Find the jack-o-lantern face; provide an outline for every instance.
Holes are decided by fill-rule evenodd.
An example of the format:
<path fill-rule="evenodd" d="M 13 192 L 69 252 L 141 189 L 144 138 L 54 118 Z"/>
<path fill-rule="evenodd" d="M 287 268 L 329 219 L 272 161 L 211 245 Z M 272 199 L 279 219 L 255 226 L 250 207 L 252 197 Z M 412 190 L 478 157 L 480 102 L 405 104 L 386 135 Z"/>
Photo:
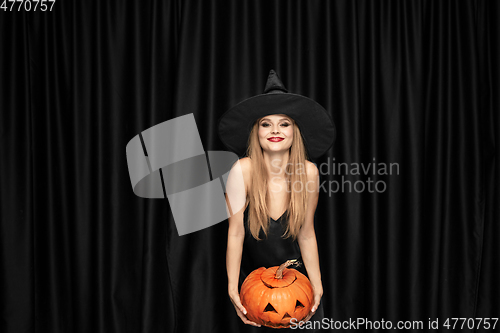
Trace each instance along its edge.
<path fill-rule="evenodd" d="M 290 326 L 290 320 L 295 318 L 297 322 L 305 318 L 309 314 L 312 307 L 313 299 L 313 292 L 312 287 L 307 277 L 295 269 L 289 269 L 284 266 L 287 262 L 279 267 L 275 266 L 267 269 L 262 267 L 250 273 L 244 282 L 241 288 L 240 296 L 242 304 L 247 309 L 247 318 L 252 321 L 265 326 L 277 328 L 284 328 Z"/>

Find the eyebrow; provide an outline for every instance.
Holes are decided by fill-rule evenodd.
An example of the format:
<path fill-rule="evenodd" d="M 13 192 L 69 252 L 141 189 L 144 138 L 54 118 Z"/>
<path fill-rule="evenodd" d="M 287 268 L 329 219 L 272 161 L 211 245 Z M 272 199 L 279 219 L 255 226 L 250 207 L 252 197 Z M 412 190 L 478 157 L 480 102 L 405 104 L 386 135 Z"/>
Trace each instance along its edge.
<path fill-rule="evenodd" d="M 265 120 L 272 121 L 268 118 L 263 118 L 265 119 L 261 119 L 261 122 Z M 286 120 L 290 120 L 287 118 L 283 118 L 279 119 L 279 121 Z"/>

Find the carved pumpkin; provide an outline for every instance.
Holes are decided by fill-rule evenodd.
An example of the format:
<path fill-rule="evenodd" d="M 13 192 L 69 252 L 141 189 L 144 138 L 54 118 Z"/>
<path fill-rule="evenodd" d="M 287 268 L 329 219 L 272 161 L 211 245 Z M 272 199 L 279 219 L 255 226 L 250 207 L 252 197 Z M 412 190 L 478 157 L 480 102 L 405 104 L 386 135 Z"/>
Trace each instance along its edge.
<path fill-rule="evenodd" d="M 269 268 L 262 267 L 255 270 L 248 275 L 242 285 L 240 293 L 240 297 L 242 304 L 247 311 L 246 315 L 248 319 L 262 325 L 275 328 L 286 328 L 290 326 L 290 322 L 294 317 L 298 323 L 309 314 L 313 304 L 313 290 L 309 280 L 305 275 L 295 269 L 285 267 L 296 263 L 296 260 L 289 260 L 282 265 Z"/>

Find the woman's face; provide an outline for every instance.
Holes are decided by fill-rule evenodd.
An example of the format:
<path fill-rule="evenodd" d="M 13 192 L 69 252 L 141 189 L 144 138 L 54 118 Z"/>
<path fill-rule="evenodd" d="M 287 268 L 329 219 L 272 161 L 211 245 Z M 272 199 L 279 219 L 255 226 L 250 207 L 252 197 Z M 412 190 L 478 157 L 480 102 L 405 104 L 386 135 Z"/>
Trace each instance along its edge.
<path fill-rule="evenodd" d="M 291 147 L 293 140 L 293 127 L 294 125 L 290 117 L 289 117 L 284 114 L 278 114 L 276 115 L 269 115 L 265 116 L 259 120 L 259 128 L 258 135 L 260 144 L 264 151 L 273 152 L 287 151 Z"/>

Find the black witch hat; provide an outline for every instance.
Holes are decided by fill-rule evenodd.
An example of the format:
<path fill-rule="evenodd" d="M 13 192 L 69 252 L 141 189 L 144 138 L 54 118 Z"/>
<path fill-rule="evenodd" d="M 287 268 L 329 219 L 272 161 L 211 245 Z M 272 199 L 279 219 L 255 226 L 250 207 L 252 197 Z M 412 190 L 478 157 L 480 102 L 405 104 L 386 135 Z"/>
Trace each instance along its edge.
<path fill-rule="evenodd" d="M 313 100 L 301 95 L 289 93 L 274 70 L 270 70 L 264 93 L 244 100 L 224 113 L 218 122 L 218 131 L 220 139 L 229 150 L 235 152 L 239 157 L 243 157 L 246 151 L 250 132 L 256 120 L 267 115 L 280 114 L 285 114 L 293 119 L 297 124 L 304 140 L 308 156 L 312 159 L 322 156 L 334 143 L 336 136 L 336 128 L 331 118 L 323 107 Z"/>

